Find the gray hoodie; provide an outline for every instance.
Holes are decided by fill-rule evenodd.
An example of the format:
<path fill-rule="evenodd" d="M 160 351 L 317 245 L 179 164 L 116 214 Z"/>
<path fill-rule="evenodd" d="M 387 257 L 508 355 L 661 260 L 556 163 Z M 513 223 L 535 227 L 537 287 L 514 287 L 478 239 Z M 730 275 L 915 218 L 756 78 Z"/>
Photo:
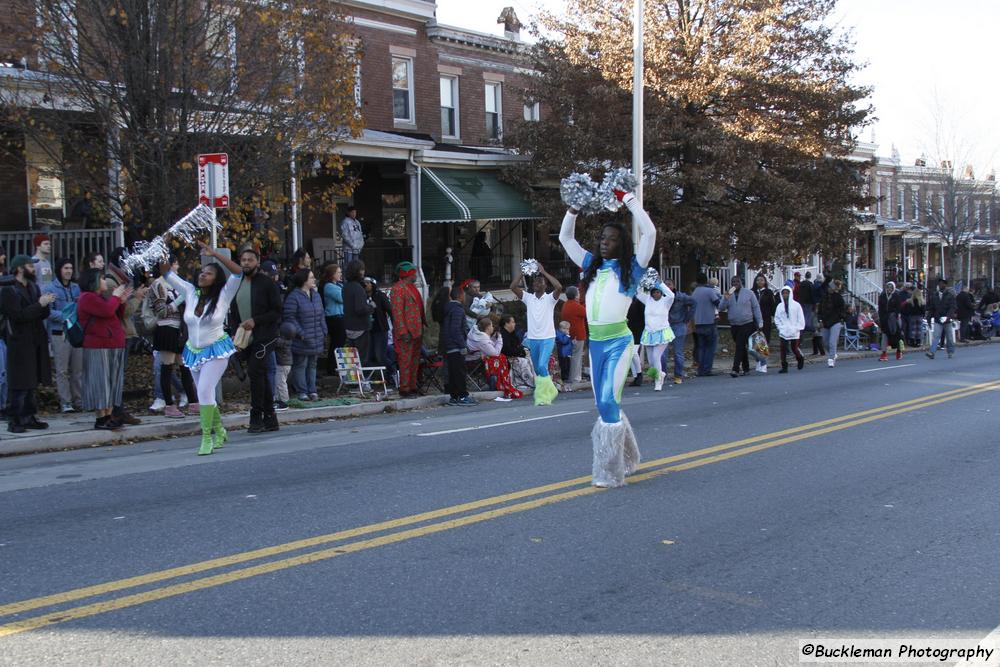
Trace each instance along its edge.
<path fill-rule="evenodd" d="M 762 328 L 763 324 L 759 303 L 751 289 L 741 288 L 733 294 L 728 294 L 723 298 L 719 307 L 720 311 L 728 311 L 728 318 L 730 325 L 742 325 L 755 322 L 758 328 Z"/>

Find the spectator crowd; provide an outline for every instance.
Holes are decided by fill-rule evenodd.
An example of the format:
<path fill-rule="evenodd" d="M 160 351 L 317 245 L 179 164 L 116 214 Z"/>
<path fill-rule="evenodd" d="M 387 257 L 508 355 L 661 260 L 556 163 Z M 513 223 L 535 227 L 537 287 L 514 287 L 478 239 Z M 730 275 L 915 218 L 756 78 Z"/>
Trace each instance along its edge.
<path fill-rule="evenodd" d="M 329 374 L 379 396 L 388 390 L 368 371 L 380 369 L 402 398 L 420 394 L 437 385 L 455 406 L 475 405 L 469 386 L 496 389 L 504 400 L 520 399 L 530 389 L 536 404 L 550 403 L 587 376 L 588 327 L 584 295 L 577 285 L 564 286 L 541 266 L 533 277 L 516 276 L 509 289 L 519 306 L 494 298 L 475 278 L 440 288 L 425 306 L 415 265 L 402 261 L 395 267 L 393 284 L 382 287 L 368 274 L 360 255 L 364 239 L 353 238 L 354 218 L 345 219 L 346 237 L 353 239 L 345 266 L 332 263 L 317 268 L 307 250 L 298 250 L 284 270 L 272 259 L 262 259 L 254 248 L 243 248 L 234 259 L 204 245 L 202 267 L 191 271 L 172 256 L 148 275 L 134 276 L 123 270 L 122 248 L 107 258 L 94 252 L 81 259 L 51 257 L 51 241 L 42 233 L 34 238 L 35 254 L 10 257 L 0 248 L 0 402 L 11 433 L 48 427 L 39 417 L 37 387 L 54 382 L 61 413 L 94 412 L 94 429 L 115 430 L 141 422 L 123 402 L 128 356 L 151 351 L 151 411 L 172 418 L 199 415 L 204 437 L 199 453 L 209 454 L 227 441 L 218 410 L 219 381 L 229 367 L 247 380 L 250 398 L 249 433 L 278 431 L 277 412 L 321 401 L 320 375 Z M 774 343 L 781 373 L 787 373 L 792 363 L 801 371 L 807 354 L 823 358 L 833 368 L 843 345 L 880 350 L 880 360 L 900 359 L 906 348 L 927 344 L 930 359 L 943 347 L 952 357 L 956 341 L 990 337 L 1000 326 L 1000 296 L 989 286 L 974 295 L 966 284 L 956 290 L 940 279 L 925 292 L 909 283 L 887 283 L 874 308 L 853 298 L 836 278 L 814 278 L 808 271 L 776 289 L 760 274 L 748 288 L 735 276 L 725 290 L 703 273 L 686 291 L 668 279 L 638 293 L 627 316 L 636 347 L 631 363 L 632 384 L 639 386 L 648 375 L 656 391 L 689 378 L 714 375 L 720 326 L 727 326 L 732 342 L 732 377 L 766 372 Z"/>

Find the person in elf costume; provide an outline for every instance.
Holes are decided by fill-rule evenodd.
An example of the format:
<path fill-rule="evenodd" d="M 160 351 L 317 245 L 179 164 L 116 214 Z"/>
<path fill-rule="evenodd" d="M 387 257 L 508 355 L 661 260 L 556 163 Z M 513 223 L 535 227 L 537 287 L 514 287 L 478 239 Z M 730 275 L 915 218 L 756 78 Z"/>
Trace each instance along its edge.
<path fill-rule="evenodd" d="M 169 263 L 160 263 L 161 276 L 183 296 L 184 308 L 183 318 L 188 329 L 188 340 L 182 352 L 183 363 L 192 373 L 197 390 L 202 433 L 202 439 L 198 454 L 207 455 L 222 447 L 228 438 L 227 430 L 222 426 L 221 417 L 216 401 L 216 388 L 228 365 L 228 360 L 237 350 L 230 336 L 225 332 L 224 323 L 232 301 L 235 297 L 242 279 L 242 267 L 199 240 L 203 252 L 218 261 L 206 265 L 197 276 L 197 287 L 174 274 Z M 231 272 L 227 280 L 223 268 L 219 261 Z"/>
<path fill-rule="evenodd" d="M 426 323 L 422 296 L 415 285 L 417 270 L 416 266 L 407 260 L 396 265 L 398 280 L 391 289 L 390 298 L 393 333 L 393 343 L 399 368 L 399 392 L 401 397 L 418 395 L 417 378 L 421 352 L 423 327 Z"/>
<path fill-rule="evenodd" d="M 625 484 L 625 476 L 635 471 L 640 461 L 640 455 L 636 440 L 628 421 L 621 409 L 621 397 L 633 354 L 633 337 L 626 320 L 628 310 L 653 253 L 656 237 L 655 227 L 633 193 L 626 193 L 616 189 L 614 194 L 630 211 L 638 225 L 640 236 L 634 250 L 630 233 L 625 226 L 617 222 L 607 222 L 602 227 L 597 247 L 591 252 L 584 250 L 575 237 L 575 226 L 579 211 L 572 207 L 568 209 L 561 227 L 559 238 L 570 259 L 583 268 L 583 286 L 586 296 L 592 386 L 599 415 L 592 432 L 593 466 L 592 485 L 600 487 L 617 487 Z"/>

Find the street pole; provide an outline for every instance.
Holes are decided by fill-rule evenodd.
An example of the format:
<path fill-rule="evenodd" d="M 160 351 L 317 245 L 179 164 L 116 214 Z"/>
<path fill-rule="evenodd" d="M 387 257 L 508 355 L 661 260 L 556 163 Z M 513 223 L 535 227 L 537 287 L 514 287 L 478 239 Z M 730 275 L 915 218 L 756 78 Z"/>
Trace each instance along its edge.
<path fill-rule="evenodd" d="M 633 18 L 634 36 L 633 89 L 633 172 L 637 180 L 637 184 L 635 193 L 639 206 L 643 208 L 643 135 L 644 107 L 643 103 L 644 81 L 643 10 L 643 0 L 633 0 L 634 4 Z M 639 230 L 637 221 L 633 217 L 632 228 L 632 235 L 636 246 L 639 241 Z"/>

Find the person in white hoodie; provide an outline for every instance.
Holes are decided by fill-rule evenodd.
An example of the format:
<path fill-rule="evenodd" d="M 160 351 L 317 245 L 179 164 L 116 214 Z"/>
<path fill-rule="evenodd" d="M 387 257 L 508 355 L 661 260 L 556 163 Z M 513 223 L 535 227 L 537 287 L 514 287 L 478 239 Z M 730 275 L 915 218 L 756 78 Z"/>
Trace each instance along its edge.
<path fill-rule="evenodd" d="M 661 368 L 661 359 L 669 344 L 674 338 L 674 334 L 669 322 L 669 312 L 674 300 L 674 293 L 662 283 L 658 283 L 649 293 L 642 289 L 637 292 L 636 297 L 645 307 L 645 327 L 642 333 L 640 341 L 646 352 L 650 372 L 656 372 L 654 391 L 661 391 L 666 374 Z"/>
<path fill-rule="evenodd" d="M 792 296 L 792 288 L 787 285 L 781 288 L 781 296 L 775 312 L 774 323 L 778 331 L 780 339 L 780 352 L 781 368 L 780 373 L 788 373 L 787 353 L 790 347 L 797 361 L 797 367 L 800 371 L 804 365 L 804 358 L 799 348 L 799 341 L 801 332 L 805 327 L 805 319 L 802 307 Z"/>

